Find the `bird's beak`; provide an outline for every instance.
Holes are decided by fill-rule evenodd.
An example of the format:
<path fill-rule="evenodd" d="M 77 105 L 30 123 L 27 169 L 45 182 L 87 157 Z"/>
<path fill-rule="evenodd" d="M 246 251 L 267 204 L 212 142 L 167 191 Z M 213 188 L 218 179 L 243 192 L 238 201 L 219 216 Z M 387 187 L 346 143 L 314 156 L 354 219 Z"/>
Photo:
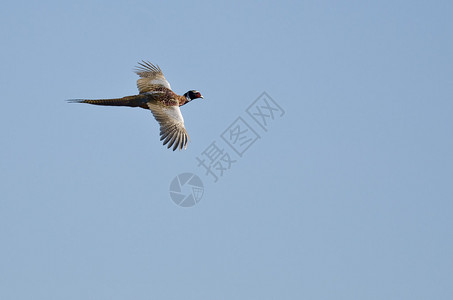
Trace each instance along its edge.
<path fill-rule="evenodd" d="M 200 95 L 200 98 L 204 99 L 204 97 Z"/>

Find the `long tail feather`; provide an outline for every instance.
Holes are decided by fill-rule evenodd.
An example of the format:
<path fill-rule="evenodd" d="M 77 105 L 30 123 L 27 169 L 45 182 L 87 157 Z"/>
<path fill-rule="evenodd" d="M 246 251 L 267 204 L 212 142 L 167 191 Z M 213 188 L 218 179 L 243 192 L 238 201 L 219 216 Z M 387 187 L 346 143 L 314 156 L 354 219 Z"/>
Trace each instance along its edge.
<path fill-rule="evenodd" d="M 91 99 L 74 99 L 66 100 L 70 103 L 84 103 L 96 105 L 111 106 L 121 106 L 138 107 L 142 107 L 148 109 L 148 106 L 145 104 L 149 101 L 145 95 L 136 95 L 134 96 L 129 96 L 121 98 L 107 99 L 89 100 Z"/>

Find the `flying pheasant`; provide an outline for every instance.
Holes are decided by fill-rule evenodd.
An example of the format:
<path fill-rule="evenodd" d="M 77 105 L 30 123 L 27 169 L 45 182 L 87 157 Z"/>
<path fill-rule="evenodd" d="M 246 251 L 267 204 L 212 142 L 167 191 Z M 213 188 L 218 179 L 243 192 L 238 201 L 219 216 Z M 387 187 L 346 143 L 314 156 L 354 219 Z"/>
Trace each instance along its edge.
<path fill-rule="evenodd" d="M 173 152 L 177 149 L 187 148 L 187 144 L 189 137 L 184 126 L 184 121 L 179 107 L 195 99 L 203 98 L 200 92 L 195 90 L 191 90 L 182 95 L 178 95 L 172 91 L 170 85 L 159 66 L 146 61 L 138 62 L 135 72 L 141 77 L 137 81 L 137 86 L 139 91 L 139 95 L 127 96 L 122 98 L 94 100 L 84 99 L 73 99 L 67 101 L 75 103 L 85 103 L 97 105 L 139 107 L 150 110 L 160 125 L 160 138 L 164 145 L 168 144 L 167 148 L 173 147 Z"/>

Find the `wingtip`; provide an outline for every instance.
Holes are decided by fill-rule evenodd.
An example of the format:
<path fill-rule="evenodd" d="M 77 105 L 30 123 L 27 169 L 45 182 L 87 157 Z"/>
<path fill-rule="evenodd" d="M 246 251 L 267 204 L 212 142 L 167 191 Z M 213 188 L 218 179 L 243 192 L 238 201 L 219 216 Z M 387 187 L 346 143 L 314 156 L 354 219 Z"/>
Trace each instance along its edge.
<path fill-rule="evenodd" d="M 158 73 L 162 73 L 162 71 L 158 64 L 152 64 L 151 62 L 143 60 L 139 61 L 141 62 L 137 62 L 138 65 L 134 68 L 134 72 L 139 75 L 142 73 L 151 72 Z"/>

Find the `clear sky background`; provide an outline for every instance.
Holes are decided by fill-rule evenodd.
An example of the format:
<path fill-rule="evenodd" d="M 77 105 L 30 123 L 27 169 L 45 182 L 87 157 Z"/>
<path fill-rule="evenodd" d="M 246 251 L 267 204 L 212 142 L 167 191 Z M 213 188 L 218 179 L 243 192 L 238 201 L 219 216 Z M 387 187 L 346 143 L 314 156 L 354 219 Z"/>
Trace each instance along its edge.
<path fill-rule="evenodd" d="M 232 1 L 226 3 L 210 1 L 43 1 L 5 1 L 0 12 L 0 80 L 1 86 L 0 135 L 0 299 L 436 299 L 453 299 L 453 189 L 453 101 L 453 5 L 451 1 Z M 138 108 L 101 107 L 66 103 L 64 99 L 120 97 L 137 93 L 133 68 L 141 58 L 160 65 L 175 92 L 180 94 L 197 88 L 205 97 L 181 108 L 191 140 L 186 151 L 169 151 L 160 143 L 158 125 L 149 112 Z M 205 190 L 201 203 L 189 208 L 178 207 L 169 197 L 170 180 L 182 172 L 196 172 L 204 182 Z M 240 159 L 221 141 L 220 134 L 240 115 L 262 136 Z M 196 159 L 215 140 L 237 160 L 216 183 L 198 167 Z M 265 90 L 286 112 L 274 120 L 266 133 L 247 118 L 246 109 Z"/>

